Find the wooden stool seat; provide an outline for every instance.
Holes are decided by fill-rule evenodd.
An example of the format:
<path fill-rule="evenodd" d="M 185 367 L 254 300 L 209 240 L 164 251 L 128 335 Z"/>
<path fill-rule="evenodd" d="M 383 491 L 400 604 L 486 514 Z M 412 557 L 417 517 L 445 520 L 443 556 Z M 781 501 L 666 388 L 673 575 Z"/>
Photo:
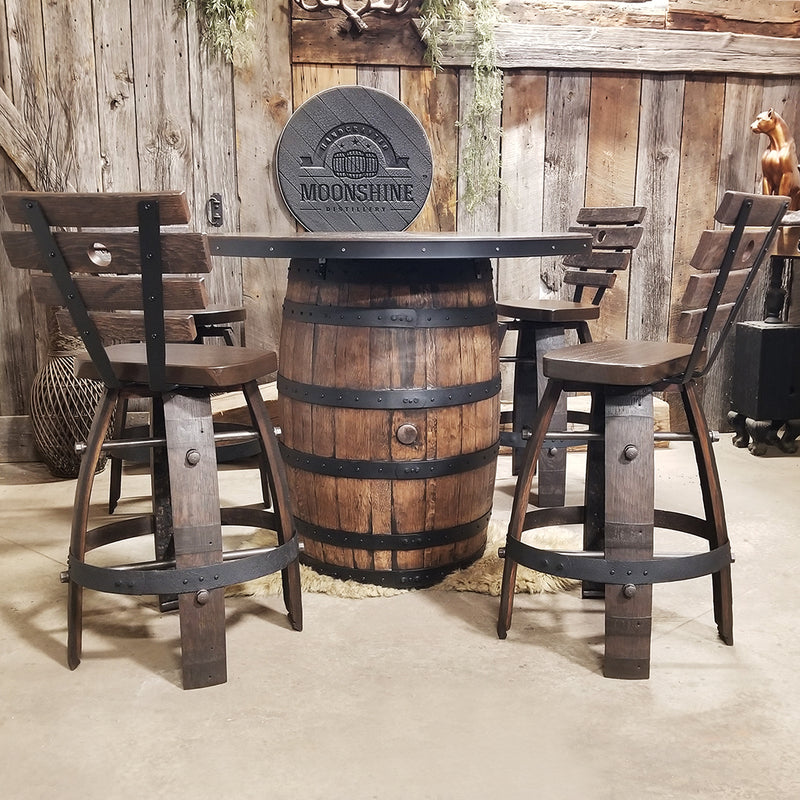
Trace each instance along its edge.
<path fill-rule="evenodd" d="M 196 346 L 192 344 L 167 344 L 165 350 L 165 380 L 169 383 L 189 387 L 204 387 L 216 392 L 248 382 L 273 372 L 277 369 L 277 356 L 276 352 L 236 347 L 210 345 Z M 147 384 L 149 372 L 146 346 L 137 342 L 107 346 L 106 352 L 119 379 L 127 383 Z M 77 377 L 99 380 L 101 376 L 96 366 L 87 354 L 77 354 L 75 361 L 75 369 Z"/>
<path fill-rule="evenodd" d="M 578 224 L 569 230 L 592 233 L 592 252 L 564 257 L 563 283 L 574 287 L 572 299 L 554 298 L 498 299 L 497 307 L 501 332 L 512 329 L 518 331 L 515 355 L 500 359 L 514 363 L 513 409 L 501 414 L 501 423 L 510 424 L 511 431 L 501 432 L 501 445 L 512 446 L 512 473 L 518 474 L 524 459 L 522 451 L 526 443 L 545 383 L 541 365 L 544 353 L 566 345 L 566 331 L 574 329 L 580 342 L 588 342 L 592 339 L 588 322 L 599 319 L 601 300 L 614 285 L 618 273 L 626 270 L 643 234 L 642 222 L 646 214 L 646 207 L 585 207 L 577 215 Z M 537 504 L 541 506 L 558 506 L 564 503 L 566 467 L 566 448 L 549 446 L 539 454 Z M 556 411 L 555 423 L 561 428 L 567 423 L 567 407 L 564 399 Z"/>
<path fill-rule="evenodd" d="M 235 346 L 232 324 L 244 322 L 246 318 L 246 310 L 241 306 L 211 305 L 203 309 L 188 310 L 193 314 L 197 331 L 196 343 L 205 343 L 206 339 L 217 337 L 222 338 L 228 346 Z"/>
<path fill-rule="evenodd" d="M 624 340 L 581 344 L 550 351 L 543 356 L 543 371 L 547 377 L 575 383 L 581 382 L 627 386 L 647 385 L 665 381 L 684 372 L 692 354 L 693 346 L 685 343 L 637 341 Z"/>
<path fill-rule="evenodd" d="M 500 302 L 496 303 L 497 311 L 499 316 L 509 318 L 503 322 L 515 320 L 526 322 L 551 324 L 556 323 L 568 324 L 577 322 L 594 320 L 600 318 L 600 307 L 591 303 L 554 299 L 543 301 L 532 300 L 518 301 L 512 304 Z"/>
<path fill-rule="evenodd" d="M 102 381 L 104 387 L 83 452 L 76 488 L 67 570 L 61 577 L 68 585 L 67 662 L 74 670 L 81 661 L 84 587 L 98 592 L 158 596 L 161 610 L 177 607 L 179 613 L 183 686 L 188 689 L 219 684 L 227 680 L 224 587 L 281 571 L 283 598 L 292 628 L 302 629 L 298 538 L 295 531 L 286 478 L 275 433 L 256 381 L 278 369 L 276 353 L 234 346 L 223 333 L 228 345 L 197 344 L 204 327 L 243 319 L 243 310 L 218 308 L 203 316 L 209 298 L 202 273 L 210 272 L 210 251 L 205 234 L 165 230 L 161 226 L 185 226 L 190 220 L 185 194 L 178 192 L 99 194 L 12 192 L 2 196 L 10 219 L 32 230 L 3 232 L 3 242 L 13 266 L 31 270 L 31 284 L 37 300 L 62 309 L 55 315 L 63 331 L 80 334 L 88 353 L 75 358 L 76 375 Z M 131 442 L 107 437 L 115 414 L 123 416 L 129 400 L 143 398 L 151 402 L 149 436 L 137 444 L 150 449 L 152 513 L 117 519 L 95 527 L 90 527 L 91 495 L 96 467 L 103 452 L 122 452 Z M 222 508 L 220 502 L 211 394 L 235 389 L 243 394 L 250 415 L 252 430 L 244 434 L 257 442 L 263 504 Z M 153 561 L 103 566 L 86 560 L 88 552 L 138 536 L 152 536 L 155 552 Z M 278 535 L 276 548 L 223 549 L 223 525 L 270 529 Z M 91 232 L 67 229 L 92 227 Z"/>
<path fill-rule="evenodd" d="M 721 489 L 708 428 L 696 385 L 713 363 L 776 232 L 788 198 L 726 192 L 715 219 L 733 229 L 705 231 L 691 263 L 698 272 L 689 280 L 678 330 L 693 343 L 625 341 L 588 342 L 546 353 L 541 366 L 548 379 L 533 425 L 516 487 L 506 544 L 500 553 L 505 559 L 497 633 L 504 639 L 510 626 L 517 564 L 539 571 L 583 581 L 585 596 L 605 597 L 605 676 L 619 678 L 649 678 L 653 584 L 712 575 L 715 620 L 721 639 L 733 645 L 731 555 Z M 589 417 L 584 505 L 528 509 L 531 485 L 538 452 L 547 441 L 568 436 L 552 426 L 557 407 L 566 391 L 588 392 L 592 396 Z M 674 387 L 682 400 L 695 453 L 703 517 L 655 508 L 655 473 L 653 392 Z M 583 550 L 576 552 L 547 550 L 522 541 L 523 532 L 552 526 L 577 524 L 583 527 Z M 654 551 L 654 531 L 657 527 L 677 531 L 705 540 L 708 550 L 689 554 L 659 554 Z M 705 349 L 709 332 L 720 331 L 710 355 Z"/>

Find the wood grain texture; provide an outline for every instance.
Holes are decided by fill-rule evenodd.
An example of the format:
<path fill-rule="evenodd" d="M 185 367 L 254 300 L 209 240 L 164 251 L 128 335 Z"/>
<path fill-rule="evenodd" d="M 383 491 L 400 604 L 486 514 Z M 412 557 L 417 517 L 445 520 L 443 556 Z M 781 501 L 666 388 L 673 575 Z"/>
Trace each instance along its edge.
<path fill-rule="evenodd" d="M 504 82 L 501 177 L 503 186 L 500 203 L 500 231 L 509 234 L 542 231 L 545 159 L 547 83 L 545 72 L 522 70 L 506 74 Z M 540 258 L 505 259 L 498 264 L 497 285 L 497 299 L 540 297 Z"/>
<path fill-rule="evenodd" d="M 718 183 L 722 151 L 723 106 L 725 93 L 725 80 L 721 78 L 705 77 L 687 77 L 684 88 L 684 118 L 702 115 L 703 125 L 687 124 L 683 126 L 681 138 L 674 247 L 670 304 L 669 332 L 673 332 L 680 310 L 680 301 L 691 271 L 690 261 L 703 230 L 713 225 L 713 217 L 722 187 Z M 687 111 L 694 108 L 694 114 Z"/>
<path fill-rule="evenodd" d="M 645 232 L 629 271 L 629 301 L 627 338 L 661 340 L 666 339 L 669 317 L 669 292 L 673 259 L 675 220 L 675 199 L 678 188 L 680 141 L 680 129 L 672 123 L 683 115 L 684 79 L 680 76 L 647 75 L 642 81 L 642 110 L 639 133 L 638 165 L 636 181 L 636 203 L 647 207 L 649 224 L 645 226 Z"/>
<path fill-rule="evenodd" d="M 638 145 L 641 85 L 641 77 L 635 74 L 619 73 L 595 73 L 592 77 L 590 103 L 585 204 L 591 206 L 625 205 L 634 203 Z M 628 273 L 619 275 L 612 290 L 608 291 L 603 298 L 603 310 L 600 318 L 589 326 L 593 339 L 616 338 L 624 337 L 627 324 L 628 284 Z M 645 227 L 651 223 L 647 218 Z"/>
<path fill-rule="evenodd" d="M 504 69 L 523 68 L 615 70 L 661 72 L 709 72 L 743 74 L 794 75 L 797 71 L 800 54 L 800 43 L 790 38 L 711 32 L 649 29 L 645 28 L 561 26 L 501 23 L 495 29 L 499 66 Z M 472 60 L 474 36 L 471 23 L 466 23 L 463 32 L 455 35 L 443 48 L 442 65 L 447 66 L 467 66 Z"/>
<path fill-rule="evenodd" d="M 545 146 L 545 159 L 542 227 L 544 231 L 567 230 L 574 221 L 579 210 L 584 205 L 585 181 L 588 147 L 588 122 L 590 103 L 591 78 L 589 72 L 553 71 L 548 74 L 548 98 L 552 98 L 547 107 L 547 126 L 548 134 Z M 563 267 L 559 259 L 542 259 L 541 272 L 543 280 L 548 290 L 564 298 L 569 295 L 569 289 L 562 286 Z"/>
<path fill-rule="evenodd" d="M 103 191 L 135 191 L 139 189 L 139 162 L 135 147 L 131 146 L 136 139 L 136 104 L 133 88 L 134 70 L 132 46 L 131 4 L 125 0 L 93 0 L 94 26 L 94 42 L 99 114 L 99 141 Z"/>
<path fill-rule="evenodd" d="M 456 170 L 458 146 L 458 81 L 456 73 L 451 70 L 444 70 L 435 74 L 429 69 L 404 68 L 400 72 L 400 90 L 399 99 L 406 105 L 422 124 L 430 143 L 433 162 L 433 175 L 431 189 L 426 203 L 416 220 L 409 226 L 409 230 L 423 232 L 456 230 Z"/>
<path fill-rule="evenodd" d="M 210 51 L 200 40 L 200 30 L 194 5 L 190 5 L 187 11 L 188 54 L 191 121 L 192 189 L 189 197 L 194 230 L 230 232 L 239 230 L 239 200 L 237 184 L 236 131 L 231 82 L 232 66 Z M 210 301 L 226 305 L 237 305 L 241 303 L 243 289 L 240 259 L 218 258 L 209 283 Z M 212 194 L 219 194 L 222 207 L 222 227 L 212 227 L 208 219 L 207 205 Z"/>
<path fill-rule="evenodd" d="M 254 36 L 258 44 L 248 62 L 235 70 L 233 88 L 236 141 L 236 178 L 240 202 L 239 223 L 241 232 L 258 232 L 266 230 L 277 233 L 287 233 L 295 230 L 295 223 L 281 197 L 274 174 L 275 147 L 292 110 L 292 78 L 289 60 L 289 17 L 286 4 L 278 0 L 255 0 L 254 7 L 256 12 Z M 285 292 L 287 262 L 282 260 L 243 259 L 241 264 L 243 301 L 247 314 L 243 341 L 249 346 L 277 350 L 280 326 L 281 305 Z"/>
<path fill-rule="evenodd" d="M 162 189 L 174 189 L 190 191 L 193 186 L 192 131 L 186 19 L 175 14 L 172 0 L 155 0 L 147 4 L 137 4 L 131 7 L 133 33 L 132 37 L 137 123 L 137 142 L 141 186 L 143 190 Z"/>
<path fill-rule="evenodd" d="M 42 13 L 47 57 L 46 66 L 50 103 L 61 107 L 65 129 L 65 144 L 71 152 L 61 154 L 62 159 L 73 158 L 68 177 L 68 185 L 82 191 L 99 191 L 102 187 L 101 166 L 99 156 L 99 134 L 96 72 L 92 39 L 85 33 L 92 30 L 92 0 L 77 0 L 69 3 L 42 3 Z"/>
<path fill-rule="evenodd" d="M 654 498 L 653 398 L 650 389 L 636 389 L 623 394 L 605 390 L 605 510 L 604 549 L 607 560 L 635 560 L 652 558 L 653 552 Z M 652 598 L 652 585 L 638 585 L 631 597 L 626 596 L 621 585 L 607 584 L 605 588 L 605 645 L 604 676 L 631 679 L 646 679 L 649 675 Z M 632 445 L 637 455 L 632 458 L 623 455 Z"/>

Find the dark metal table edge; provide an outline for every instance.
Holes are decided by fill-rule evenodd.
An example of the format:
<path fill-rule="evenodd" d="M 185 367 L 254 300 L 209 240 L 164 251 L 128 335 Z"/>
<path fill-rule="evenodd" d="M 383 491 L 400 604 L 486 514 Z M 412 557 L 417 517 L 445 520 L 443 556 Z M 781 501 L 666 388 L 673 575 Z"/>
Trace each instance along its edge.
<path fill-rule="evenodd" d="M 524 235 L 439 233 L 433 234 L 421 234 L 401 232 L 358 232 L 349 234 L 335 233 L 303 233 L 271 236 L 258 234 L 217 234 L 208 236 L 212 255 L 259 258 L 370 259 L 438 259 L 536 257 L 564 255 L 586 251 L 591 248 L 591 235 L 583 233 L 547 233 Z"/>

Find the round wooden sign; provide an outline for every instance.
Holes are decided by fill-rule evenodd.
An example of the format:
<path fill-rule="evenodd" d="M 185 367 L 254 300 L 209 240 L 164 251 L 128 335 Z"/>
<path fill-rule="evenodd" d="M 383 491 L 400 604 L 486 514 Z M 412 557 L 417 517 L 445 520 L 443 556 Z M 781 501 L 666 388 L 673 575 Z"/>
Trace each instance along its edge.
<path fill-rule="evenodd" d="M 290 118 L 278 143 L 276 163 L 280 190 L 291 213 L 308 231 L 403 231 L 420 212 L 429 193 L 432 177 L 432 159 L 430 145 L 422 126 L 407 107 L 385 92 L 361 86 L 342 86 L 320 92 L 301 105 Z"/>

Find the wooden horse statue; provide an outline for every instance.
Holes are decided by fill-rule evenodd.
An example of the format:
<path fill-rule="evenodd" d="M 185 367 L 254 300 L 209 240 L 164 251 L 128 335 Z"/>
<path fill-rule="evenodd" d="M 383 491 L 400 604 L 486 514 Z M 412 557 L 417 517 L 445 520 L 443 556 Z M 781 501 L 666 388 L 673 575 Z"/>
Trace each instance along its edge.
<path fill-rule="evenodd" d="M 789 210 L 800 210 L 800 172 L 795 142 L 786 122 L 773 108 L 759 114 L 750 126 L 753 133 L 767 135 L 770 142 L 761 159 L 763 182 L 762 194 L 787 196 L 791 198 Z"/>

